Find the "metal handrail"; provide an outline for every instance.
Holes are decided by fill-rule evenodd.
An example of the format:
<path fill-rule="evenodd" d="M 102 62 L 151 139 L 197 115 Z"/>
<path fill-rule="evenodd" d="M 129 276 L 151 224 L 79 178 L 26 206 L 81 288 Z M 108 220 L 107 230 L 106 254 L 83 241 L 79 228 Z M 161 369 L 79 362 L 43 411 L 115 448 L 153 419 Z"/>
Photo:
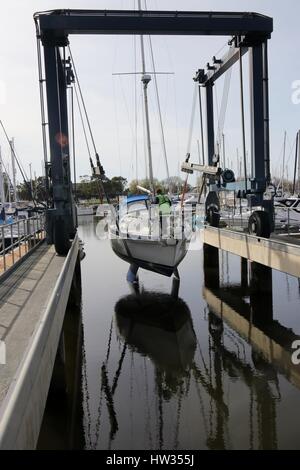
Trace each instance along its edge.
<path fill-rule="evenodd" d="M 14 221 L 12 223 L 0 225 L 0 260 L 2 259 L 3 264 L 0 268 L 0 275 L 4 273 L 7 269 L 11 267 L 20 259 L 38 244 L 38 243 L 45 238 L 45 218 L 44 214 L 39 214 L 34 216 Z"/>
<path fill-rule="evenodd" d="M 290 234 L 293 229 L 296 234 L 300 231 L 300 198 L 296 198 L 294 201 L 292 206 L 274 205 L 274 217 L 275 229 L 276 233 L 282 232 Z M 247 223 L 249 216 L 249 212 L 252 212 L 258 209 L 255 207 L 250 208 L 246 206 L 242 207 L 242 211 L 241 212 L 234 210 L 237 209 L 233 206 L 227 206 L 225 211 L 221 211 L 221 219 L 227 224 L 228 228 L 234 228 L 239 227 L 243 228 L 247 227 Z M 282 221 L 279 213 L 281 212 L 282 216 Z M 298 203 L 295 207 L 295 202 Z"/>

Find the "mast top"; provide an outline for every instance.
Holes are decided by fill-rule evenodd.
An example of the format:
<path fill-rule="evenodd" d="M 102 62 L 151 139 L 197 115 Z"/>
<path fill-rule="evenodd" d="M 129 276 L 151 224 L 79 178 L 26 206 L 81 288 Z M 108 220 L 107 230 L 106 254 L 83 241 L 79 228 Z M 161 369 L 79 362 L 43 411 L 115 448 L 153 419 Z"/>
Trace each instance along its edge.
<path fill-rule="evenodd" d="M 147 74 L 143 74 L 141 80 L 144 85 L 147 85 L 151 80 L 151 75 Z"/>

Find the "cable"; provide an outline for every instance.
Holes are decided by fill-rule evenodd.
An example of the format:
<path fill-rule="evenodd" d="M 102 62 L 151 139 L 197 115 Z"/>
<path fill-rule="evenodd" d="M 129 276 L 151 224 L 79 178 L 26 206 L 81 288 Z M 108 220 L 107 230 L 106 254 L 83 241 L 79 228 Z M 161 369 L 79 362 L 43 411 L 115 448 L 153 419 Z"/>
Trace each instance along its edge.
<path fill-rule="evenodd" d="M 2 161 L 2 165 L 4 169 L 6 176 L 11 186 L 13 185 L 10 177 L 3 160 Z M 1 201 L 2 203 L 4 202 L 2 201 Z"/>
<path fill-rule="evenodd" d="M 299 143 L 300 135 L 299 131 L 297 131 L 296 138 L 296 146 L 295 153 L 294 168 L 293 185 L 293 189 L 292 193 L 295 195 L 296 186 L 297 172 L 297 166 L 299 166 L 299 161 L 298 163 L 299 155 L 299 149 L 300 141 Z"/>
<path fill-rule="evenodd" d="M 96 173 L 92 158 L 89 144 L 83 116 L 82 112 L 79 98 L 76 86 L 76 82 L 75 84 L 75 95 L 78 108 L 84 135 L 87 148 L 91 167 L 93 176 L 96 176 Z M 96 177 L 96 181 L 98 185 L 100 201 L 102 198 L 104 193 L 104 195 L 109 205 L 110 203 L 110 199 L 108 195 L 105 190 L 101 177 Z M 98 161 L 100 165 L 99 157 L 97 151 L 95 151 L 97 162 L 97 166 L 102 168 L 102 166 L 98 165 Z"/>
<path fill-rule="evenodd" d="M 25 171 L 23 170 L 15 151 L 13 146 L 12 145 L 7 133 L 2 121 L 3 120 L 0 120 L 0 124 L 2 128 L 5 135 L 7 141 L 13 154 L 18 167 L 23 179 L 25 184 L 27 187 L 29 191 L 29 194 L 33 202 L 35 207 L 37 205 L 30 186 L 27 180 L 27 177 Z"/>
<path fill-rule="evenodd" d="M 72 139 L 72 146 L 73 166 L 74 186 L 75 200 L 77 200 L 77 194 L 76 175 L 76 163 L 75 144 L 75 133 L 74 114 L 74 102 L 73 91 L 73 87 L 70 87 L 71 95 L 71 119 Z"/>
<path fill-rule="evenodd" d="M 193 97 L 192 108 L 189 130 L 188 139 L 187 150 L 186 157 L 186 161 L 188 161 L 190 157 L 191 139 L 192 141 L 193 128 L 195 115 L 195 111 L 197 94 L 197 90 L 198 84 L 195 82 Z M 186 191 L 187 191 L 188 179 L 189 173 L 187 173 L 186 176 L 184 183 L 181 202 L 181 208 L 183 208 L 184 199 Z"/>
<path fill-rule="evenodd" d="M 220 110 L 218 122 L 218 135 L 217 139 L 221 146 L 222 141 L 222 137 L 224 126 L 226 113 L 228 102 L 229 92 L 231 80 L 232 68 L 229 68 L 225 75 L 225 79 L 224 84 Z"/>
<path fill-rule="evenodd" d="M 75 95 L 78 108 L 81 122 L 84 134 L 86 144 L 88 152 L 89 157 L 91 160 L 91 153 L 89 144 L 86 131 L 83 117 L 80 103 L 76 87 L 76 83 L 74 88 L 75 90 Z"/>
<path fill-rule="evenodd" d="M 74 73 L 76 80 L 79 92 L 81 99 L 82 105 L 84 110 L 85 116 L 87 123 L 95 154 L 97 154 L 97 151 L 93 135 L 91 128 L 90 122 L 85 104 L 83 97 L 82 91 L 77 72 L 73 58 L 73 56 L 71 50 L 70 45 L 68 45 L 68 48 L 74 71 Z"/>
<path fill-rule="evenodd" d="M 154 75 L 154 80 L 156 96 L 158 110 L 161 135 L 162 146 L 165 163 L 168 182 L 170 178 L 169 169 L 168 163 L 166 147 L 164 130 L 162 120 L 161 110 L 160 103 L 158 87 L 156 73 L 152 43 L 151 37 L 149 34 L 149 39 L 150 51 L 151 59 Z"/>
<path fill-rule="evenodd" d="M 244 168 L 245 188 L 245 192 L 247 192 L 247 168 L 246 153 L 246 149 L 245 128 L 245 120 L 244 103 L 243 82 L 243 68 L 242 57 L 241 48 L 239 52 L 240 72 L 240 83 L 241 105 L 241 111 L 242 127 L 243 149 L 243 158 Z"/>
<path fill-rule="evenodd" d="M 195 83 L 193 95 L 192 108 L 191 116 L 190 121 L 188 138 L 187 151 L 187 155 L 190 154 L 191 144 L 192 137 L 193 131 L 194 122 L 195 118 L 195 112 L 197 93 L 197 83 Z"/>
<path fill-rule="evenodd" d="M 204 139 L 203 120 L 202 104 L 201 93 L 201 88 L 199 83 L 198 88 L 199 103 L 200 121 L 201 139 L 202 157 L 202 163 L 204 166 L 205 162 L 205 158 L 204 143 Z M 201 161 L 198 162 L 201 164 Z M 200 158 L 199 159 L 200 161 Z"/>
<path fill-rule="evenodd" d="M 45 80 L 43 79 L 42 66 L 41 52 L 39 32 L 37 19 L 35 19 L 36 26 L 37 40 L 37 48 L 38 64 L 38 68 L 39 84 L 41 112 L 42 126 L 43 151 L 44 155 L 44 162 L 46 167 L 46 162 L 48 161 L 47 142 L 46 134 L 45 129 L 46 124 L 45 117 L 45 105 L 44 94 L 43 83 Z"/>

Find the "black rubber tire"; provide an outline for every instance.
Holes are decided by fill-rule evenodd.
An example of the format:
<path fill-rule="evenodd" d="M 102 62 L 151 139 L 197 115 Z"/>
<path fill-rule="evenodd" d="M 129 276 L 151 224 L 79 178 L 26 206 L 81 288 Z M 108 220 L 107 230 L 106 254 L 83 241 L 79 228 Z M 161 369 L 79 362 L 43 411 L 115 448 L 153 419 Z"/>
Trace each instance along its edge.
<path fill-rule="evenodd" d="M 269 215 L 267 212 L 263 211 L 254 211 L 249 218 L 248 223 L 249 234 L 254 235 L 265 238 L 269 238 L 271 233 L 271 227 L 270 222 Z"/>
<path fill-rule="evenodd" d="M 219 198 L 217 193 L 213 191 L 210 191 L 207 196 L 206 199 L 205 203 L 206 219 L 207 223 L 211 226 L 215 227 L 219 227 L 220 217 L 220 203 Z"/>
<path fill-rule="evenodd" d="M 220 219 L 220 214 L 213 209 L 210 209 L 207 214 L 207 222 L 208 222 L 210 226 L 218 228 L 219 227 Z"/>
<path fill-rule="evenodd" d="M 55 220 L 54 225 L 54 241 L 56 253 L 61 256 L 63 256 L 67 255 L 71 245 L 69 237 L 69 235 L 67 232 L 64 220 L 61 218 Z"/>

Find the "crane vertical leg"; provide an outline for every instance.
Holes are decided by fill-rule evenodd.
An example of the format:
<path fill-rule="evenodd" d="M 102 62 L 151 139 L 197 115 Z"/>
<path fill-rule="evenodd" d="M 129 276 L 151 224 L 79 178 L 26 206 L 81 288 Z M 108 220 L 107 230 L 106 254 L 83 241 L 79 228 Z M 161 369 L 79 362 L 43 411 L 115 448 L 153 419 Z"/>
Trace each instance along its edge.
<path fill-rule="evenodd" d="M 251 132 L 251 144 L 252 176 L 255 181 L 257 197 L 261 203 L 263 191 L 265 191 L 266 179 L 264 158 L 265 150 L 265 138 L 264 115 L 264 98 L 263 65 L 263 48 L 261 44 L 249 48 L 249 53 L 250 87 Z"/>
<path fill-rule="evenodd" d="M 267 184 L 269 184 L 271 180 L 270 161 L 270 153 L 269 130 L 269 89 L 268 66 L 268 43 L 266 39 L 263 43 L 263 83 L 264 105 L 264 157 L 265 175 Z"/>
<path fill-rule="evenodd" d="M 73 202 L 72 185 L 70 177 L 69 149 L 66 87 L 65 72 L 58 46 L 44 44 L 45 73 L 47 85 L 47 102 L 50 152 L 51 162 L 51 178 L 53 198 L 53 208 L 49 209 L 47 215 L 47 238 L 49 243 L 54 243 L 57 253 L 62 255 L 67 253 L 70 245 L 69 239 L 74 236 L 76 230 L 75 207 Z"/>
<path fill-rule="evenodd" d="M 274 206 L 272 198 L 264 199 L 264 195 L 267 185 L 270 181 L 270 162 L 269 139 L 269 109 L 268 86 L 268 71 L 267 40 L 251 47 L 249 53 L 250 89 L 251 123 L 251 147 L 252 169 L 252 191 L 255 195 L 251 203 L 252 206 L 259 205 L 263 206 L 268 215 L 268 218 L 262 211 L 257 211 L 254 215 L 258 220 L 262 228 L 262 236 L 269 237 L 274 228 Z"/>
<path fill-rule="evenodd" d="M 205 86 L 206 92 L 206 115 L 207 137 L 207 143 L 208 165 L 213 165 L 213 159 L 215 151 L 214 144 L 215 146 L 214 139 L 214 120 L 213 97 L 213 85 L 209 83 Z"/>

